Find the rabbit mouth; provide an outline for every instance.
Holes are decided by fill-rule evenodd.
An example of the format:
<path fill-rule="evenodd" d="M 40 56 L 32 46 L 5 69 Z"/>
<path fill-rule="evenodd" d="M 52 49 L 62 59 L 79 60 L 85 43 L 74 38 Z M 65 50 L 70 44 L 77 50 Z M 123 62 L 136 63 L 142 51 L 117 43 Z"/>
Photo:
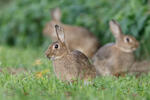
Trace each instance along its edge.
<path fill-rule="evenodd" d="M 48 55 L 45 56 L 50 60 L 53 58 Z"/>
<path fill-rule="evenodd" d="M 57 60 L 62 58 L 63 57 L 65 56 L 63 55 L 59 56 L 51 56 L 50 59 L 53 60 Z"/>
<path fill-rule="evenodd" d="M 50 60 L 55 60 L 55 58 L 53 57 L 48 57 L 48 56 L 46 57 Z"/>
<path fill-rule="evenodd" d="M 50 60 L 55 60 L 55 57 L 53 56 L 49 57 L 49 56 L 46 57 Z"/>
<path fill-rule="evenodd" d="M 49 59 L 51 60 L 55 60 L 55 57 L 53 56 Z"/>
<path fill-rule="evenodd" d="M 136 50 L 136 48 L 127 49 L 123 48 L 120 48 L 121 50 L 125 52 L 130 53 Z"/>
<path fill-rule="evenodd" d="M 54 61 L 52 60 L 60 59 L 54 56 L 50 56 L 52 57 L 47 57 L 48 59 Z"/>
<path fill-rule="evenodd" d="M 51 57 L 48 56 L 47 57 L 50 61 Z"/>
<path fill-rule="evenodd" d="M 60 59 L 65 56 L 64 55 L 64 54 L 60 56 L 56 56 L 52 55 L 52 56 L 47 55 L 47 57 L 48 59 L 53 61 L 54 60 Z"/>

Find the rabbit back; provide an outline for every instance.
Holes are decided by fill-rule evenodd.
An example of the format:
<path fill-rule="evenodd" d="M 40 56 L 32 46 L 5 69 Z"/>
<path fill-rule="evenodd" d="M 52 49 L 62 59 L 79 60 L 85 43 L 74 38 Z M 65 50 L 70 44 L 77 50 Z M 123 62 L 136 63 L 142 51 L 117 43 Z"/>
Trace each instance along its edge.
<path fill-rule="evenodd" d="M 73 61 L 76 61 L 78 64 L 77 69 L 78 67 L 79 73 L 79 77 L 83 78 L 84 79 L 92 78 L 96 77 L 96 71 L 95 67 L 91 64 L 87 56 L 86 56 L 81 52 L 77 50 L 76 50 L 72 52 L 72 57 L 73 55 L 75 60 Z"/>
<path fill-rule="evenodd" d="M 98 72 L 98 74 L 105 76 L 108 75 L 114 75 L 119 73 L 123 73 L 127 72 L 129 68 L 130 68 L 134 61 L 134 55 L 131 53 L 127 53 L 122 51 L 117 48 L 116 47 L 114 43 L 109 43 L 111 44 L 108 44 L 98 50 L 98 51 L 94 56 L 92 60 L 93 60 L 93 63 L 95 67 Z"/>
<path fill-rule="evenodd" d="M 136 61 L 132 66 L 129 71 L 129 74 L 135 74 L 139 75 L 145 73 L 149 73 L 150 71 L 150 61 L 146 60 L 142 61 Z"/>
<path fill-rule="evenodd" d="M 94 78 L 96 76 L 96 72 L 95 68 L 91 65 L 88 59 L 84 54 L 77 50 L 71 52 L 69 52 L 71 53 L 65 56 L 60 59 L 57 60 L 57 59 L 53 61 L 54 70 L 57 77 L 63 80 L 70 80 L 79 78 L 82 79 Z"/>

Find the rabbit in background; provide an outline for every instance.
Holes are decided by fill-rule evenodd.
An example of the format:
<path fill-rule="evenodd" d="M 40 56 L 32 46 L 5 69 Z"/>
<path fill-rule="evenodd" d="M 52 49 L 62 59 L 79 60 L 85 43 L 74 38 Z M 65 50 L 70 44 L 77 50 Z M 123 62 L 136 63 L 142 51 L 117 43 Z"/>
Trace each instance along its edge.
<path fill-rule="evenodd" d="M 52 20 L 46 24 L 46 25 L 43 30 L 43 34 L 47 35 L 45 36 L 51 36 L 49 37 L 53 40 L 51 41 L 55 41 L 57 40 L 57 36 L 55 30 L 55 28 L 54 28 L 56 24 L 61 25 L 64 29 L 65 30 L 66 42 L 67 43 L 70 50 L 78 50 L 82 52 L 87 56 L 90 58 L 94 55 L 100 46 L 98 39 L 90 32 L 86 29 L 82 27 L 73 26 L 64 24 L 61 21 L 61 12 L 59 8 L 56 8 L 52 10 L 51 13 Z"/>
<path fill-rule="evenodd" d="M 148 74 L 150 71 L 150 61 L 146 60 L 142 60 L 144 61 L 137 61 L 133 64 L 128 73 L 134 75 L 138 75 L 138 76 L 142 74 Z"/>
<path fill-rule="evenodd" d="M 58 79 L 61 79 L 63 81 L 72 81 L 77 79 L 81 79 L 86 80 L 91 79 L 96 77 L 96 71 L 95 67 L 91 64 L 86 56 L 81 52 L 77 50 L 70 51 L 70 50 L 67 45 L 65 39 L 65 34 L 63 28 L 57 25 L 55 25 L 55 28 L 56 32 L 55 32 L 57 37 L 57 41 L 52 43 L 49 47 L 46 52 L 46 56 L 51 59 L 52 59 L 52 61 L 55 73 Z"/>
<path fill-rule="evenodd" d="M 119 24 L 114 20 L 111 20 L 109 24 L 110 26 L 111 31 L 115 38 L 116 42 L 114 43 L 109 43 L 100 48 L 97 53 L 93 56 L 92 60 L 95 67 L 99 75 L 105 76 L 110 75 L 116 75 L 114 76 L 123 75 L 125 73 L 127 73 L 134 63 L 135 62 L 134 53 L 133 53 L 139 46 L 139 42 L 132 36 L 128 35 L 124 35 Z"/>

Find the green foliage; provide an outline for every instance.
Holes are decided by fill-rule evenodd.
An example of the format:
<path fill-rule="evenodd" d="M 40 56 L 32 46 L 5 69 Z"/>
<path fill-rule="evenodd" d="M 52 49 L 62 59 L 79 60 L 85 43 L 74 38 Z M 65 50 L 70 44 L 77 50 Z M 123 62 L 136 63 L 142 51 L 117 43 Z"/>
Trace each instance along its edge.
<path fill-rule="evenodd" d="M 149 4 L 148 0 L 93 0 L 14 0 L 9 6 L 0 12 L 0 22 L 1 20 L 0 27 L 0 43 L 1 43 L 20 46 L 25 47 L 30 45 L 31 46 L 39 46 L 43 44 L 45 40 L 45 39 L 42 34 L 42 30 L 44 26 L 50 19 L 50 10 L 51 8 L 60 7 L 62 11 L 63 15 L 62 20 L 64 23 L 74 25 L 83 26 L 87 28 L 95 34 L 99 39 L 102 45 L 113 40 L 112 35 L 110 31 L 108 26 L 108 22 L 112 19 L 116 20 L 120 23 L 124 33 L 131 34 L 137 38 L 141 43 L 141 46 L 137 54 L 144 53 L 146 55 L 150 54 L 150 39 L 149 41 L 150 33 L 150 19 Z"/>
<path fill-rule="evenodd" d="M 72 83 L 66 83 L 56 79 L 52 66 L 51 62 L 45 57 L 43 52 L 46 50 L 42 49 L 29 49 L 31 48 L 26 49 L 3 47 L 0 46 L 0 53 L 2 54 L 0 57 L 0 68 L 22 68 L 26 68 L 27 71 L 26 74 L 20 73 L 16 74 L 18 75 L 13 75 L 7 72 L 7 70 L 2 73 L 1 71 L 0 74 L 0 100 L 67 100 L 65 99 L 72 100 L 149 100 L 150 98 L 150 82 L 149 77 L 150 79 L 150 74 L 148 75 L 144 75 L 140 77 L 136 78 L 134 76 L 118 77 L 120 78 L 112 77 L 98 77 L 92 81 L 94 82 L 90 84 L 86 84 L 82 81 L 80 81 Z M 37 72 L 43 72 L 41 71 L 46 70 L 49 69 L 48 73 L 43 73 L 41 77 L 37 77 Z M 35 60 L 36 62 L 39 58 L 41 63 L 39 63 L 35 64 Z"/>

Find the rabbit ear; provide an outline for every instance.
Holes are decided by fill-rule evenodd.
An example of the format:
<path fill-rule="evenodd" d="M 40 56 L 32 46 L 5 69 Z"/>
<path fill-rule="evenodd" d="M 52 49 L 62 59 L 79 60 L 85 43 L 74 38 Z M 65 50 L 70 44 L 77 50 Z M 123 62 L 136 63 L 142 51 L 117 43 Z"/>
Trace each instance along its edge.
<path fill-rule="evenodd" d="M 56 9 L 52 9 L 51 14 L 53 20 L 60 21 L 61 19 L 61 12 L 59 8 L 54 8 Z"/>
<path fill-rule="evenodd" d="M 120 26 L 115 20 L 111 20 L 109 23 L 110 29 L 113 34 L 115 37 L 115 38 L 119 38 L 122 33 L 121 27 Z"/>
<path fill-rule="evenodd" d="M 58 25 L 55 25 L 55 28 L 58 40 L 62 42 L 63 44 L 65 42 L 65 38 L 64 29 Z"/>

